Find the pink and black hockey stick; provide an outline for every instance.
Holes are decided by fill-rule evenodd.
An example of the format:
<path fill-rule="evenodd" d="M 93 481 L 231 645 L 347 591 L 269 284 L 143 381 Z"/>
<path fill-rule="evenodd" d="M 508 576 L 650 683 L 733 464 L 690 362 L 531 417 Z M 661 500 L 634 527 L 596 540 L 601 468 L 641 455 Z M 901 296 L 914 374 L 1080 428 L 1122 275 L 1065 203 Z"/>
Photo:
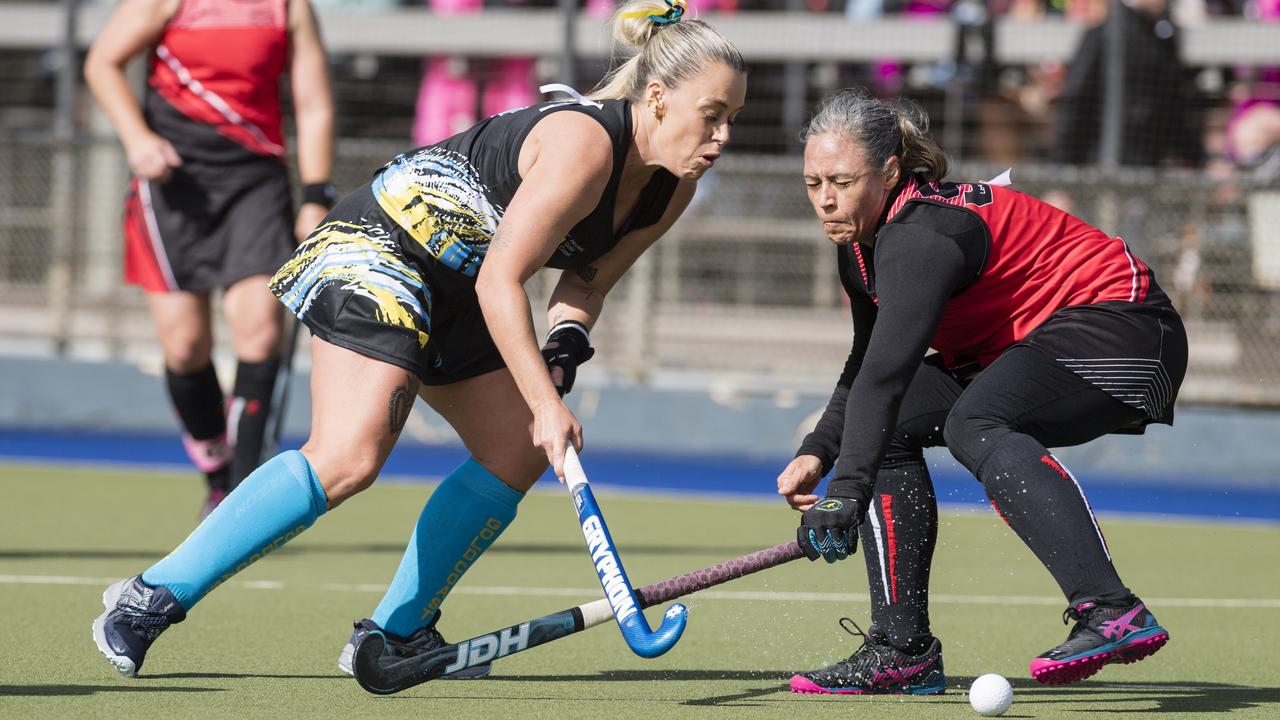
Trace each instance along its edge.
<path fill-rule="evenodd" d="M 354 675 L 365 690 L 375 694 L 392 694 L 460 670 L 514 654 L 613 620 L 613 610 L 607 598 L 597 600 L 408 658 L 383 658 L 385 638 L 376 631 L 365 636 L 355 647 L 353 662 Z M 794 540 L 634 590 L 643 609 L 804 557 L 804 553 Z"/>

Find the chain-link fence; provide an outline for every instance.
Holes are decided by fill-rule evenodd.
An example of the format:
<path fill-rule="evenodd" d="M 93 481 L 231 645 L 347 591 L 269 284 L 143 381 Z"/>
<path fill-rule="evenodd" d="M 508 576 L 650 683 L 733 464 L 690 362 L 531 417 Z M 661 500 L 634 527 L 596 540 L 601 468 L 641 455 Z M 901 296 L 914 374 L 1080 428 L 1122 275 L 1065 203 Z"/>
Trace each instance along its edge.
<path fill-rule="evenodd" d="M 821 388 L 831 382 L 849 348 L 851 324 L 835 271 L 835 256 L 807 205 L 797 157 L 728 155 L 702 184 L 697 202 L 671 233 L 646 254 L 611 295 L 597 335 L 601 367 L 618 376 L 644 381 L 664 372 L 733 377 L 765 387 Z M 1191 336 L 1192 364 L 1183 395 L 1187 401 L 1280 405 L 1280 205 L 1280 186 L 1237 176 L 1230 181 L 1193 172 L 1133 171 L 1109 174 L 1042 166 L 1016 167 L 1014 187 L 1070 206 L 1083 218 L 1125 238 L 1152 267 L 1185 316 Z M 153 336 L 142 293 L 121 283 L 120 213 L 126 177 L 116 142 L 110 138 L 58 146 L 46 133 L 0 139 L 0 239 L 0 351 L 59 351 L 120 358 L 155 352 Z M 405 147 L 403 143 L 383 141 L 341 141 L 334 179 L 345 190 L 367 181 L 372 171 Z M 547 270 L 529 284 L 535 307 L 542 306 L 556 274 Z M 987 179 L 1004 168 L 966 164 L 952 173 L 954 178 Z"/>
<path fill-rule="evenodd" d="M 726 378 L 767 387 L 827 388 L 848 351 L 851 327 L 832 252 L 808 206 L 801 183 L 796 130 L 819 98 L 837 87 L 858 84 L 919 100 L 933 119 L 933 133 L 960 163 L 952 177 L 983 180 L 1014 164 L 1015 188 L 1044 197 L 1129 242 L 1180 307 L 1191 335 L 1192 363 L 1182 398 L 1194 401 L 1280 406 L 1280 146 L 1258 145 L 1244 112 L 1280 106 L 1280 25 L 1247 8 L 1198 18 L 1184 9 L 1137 19 L 1115 0 L 1012 4 L 943 0 L 932 17 L 896 17 L 855 18 L 853 3 L 822 2 L 823 12 L 774 12 L 798 3 L 764 1 L 709 18 L 742 48 L 752 69 L 747 107 L 738 118 L 731 150 L 702 183 L 695 206 L 614 290 L 596 334 L 601 356 L 589 369 L 632 379 Z M 83 48 L 111 10 L 111 2 L 0 2 L 0 288 L 0 352 L 68 353 L 102 357 L 156 357 L 155 340 L 142 293 L 121 283 L 121 209 L 127 176 L 118 146 L 78 80 L 75 48 Z M 444 17 L 423 12 L 419 0 L 386 0 L 362 13 L 343 5 L 324 18 L 339 113 L 335 184 L 349 191 L 411 142 L 430 67 L 423 56 L 456 53 L 485 57 L 536 56 L 535 81 L 577 78 L 581 90 L 602 73 L 607 52 L 600 17 L 542 9 Z M 500 65 L 480 61 L 454 63 L 440 71 L 468 76 L 478 99 Z M 535 307 L 542 306 L 556 275 L 547 271 L 529 283 Z M 1087 27 L 1098 18 L 1075 13 L 1106 10 L 1130 24 Z"/>

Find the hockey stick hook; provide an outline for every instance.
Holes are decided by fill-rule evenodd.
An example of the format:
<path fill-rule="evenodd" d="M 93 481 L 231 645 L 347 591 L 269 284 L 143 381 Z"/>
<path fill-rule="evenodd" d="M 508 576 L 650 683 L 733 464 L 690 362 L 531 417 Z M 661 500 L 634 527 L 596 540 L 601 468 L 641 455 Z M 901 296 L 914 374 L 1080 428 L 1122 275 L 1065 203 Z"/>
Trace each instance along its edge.
<path fill-rule="evenodd" d="M 657 630 L 652 630 L 641 610 L 644 606 L 634 591 L 574 448 L 569 445 L 564 462 L 565 479 L 574 501 L 583 534 L 605 596 L 609 603 L 624 639 L 633 652 L 642 657 L 653 658 L 662 655 L 678 642 L 687 624 L 687 609 L 683 604 L 675 603 L 668 607 Z"/>

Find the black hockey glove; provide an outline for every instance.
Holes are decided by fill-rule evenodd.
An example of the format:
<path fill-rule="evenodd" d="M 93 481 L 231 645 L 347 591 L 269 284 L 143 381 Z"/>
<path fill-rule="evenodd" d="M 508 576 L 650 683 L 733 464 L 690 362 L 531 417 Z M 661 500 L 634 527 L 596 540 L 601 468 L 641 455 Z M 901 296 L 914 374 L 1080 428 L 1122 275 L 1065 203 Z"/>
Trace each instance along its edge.
<path fill-rule="evenodd" d="M 576 321 L 563 321 L 554 326 L 550 331 L 541 352 L 549 370 L 553 367 L 560 367 L 563 372 L 562 384 L 556 388 L 561 398 L 569 393 L 574 384 L 577 366 L 591 359 L 596 351 L 590 346 L 589 331 L 585 325 Z"/>
<path fill-rule="evenodd" d="M 857 529 L 864 517 L 857 500 L 845 497 L 828 496 L 803 513 L 797 537 L 798 543 L 810 560 L 814 561 L 821 557 L 830 564 L 854 554 L 858 538 Z"/>

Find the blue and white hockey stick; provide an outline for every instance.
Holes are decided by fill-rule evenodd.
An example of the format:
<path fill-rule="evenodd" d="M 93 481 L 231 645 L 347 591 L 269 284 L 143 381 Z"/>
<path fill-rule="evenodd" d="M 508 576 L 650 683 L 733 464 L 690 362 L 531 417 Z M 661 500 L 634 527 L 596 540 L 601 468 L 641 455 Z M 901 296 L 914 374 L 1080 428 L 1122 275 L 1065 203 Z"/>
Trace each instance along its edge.
<path fill-rule="evenodd" d="M 687 608 L 678 602 L 668 608 L 657 631 L 651 630 L 646 619 L 641 611 L 643 607 L 631 585 L 574 448 L 571 444 L 567 449 L 564 464 L 565 481 L 574 500 L 583 534 L 600 582 L 625 641 L 632 651 L 641 657 L 652 658 L 665 654 L 680 639 L 687 622 Z"/>

